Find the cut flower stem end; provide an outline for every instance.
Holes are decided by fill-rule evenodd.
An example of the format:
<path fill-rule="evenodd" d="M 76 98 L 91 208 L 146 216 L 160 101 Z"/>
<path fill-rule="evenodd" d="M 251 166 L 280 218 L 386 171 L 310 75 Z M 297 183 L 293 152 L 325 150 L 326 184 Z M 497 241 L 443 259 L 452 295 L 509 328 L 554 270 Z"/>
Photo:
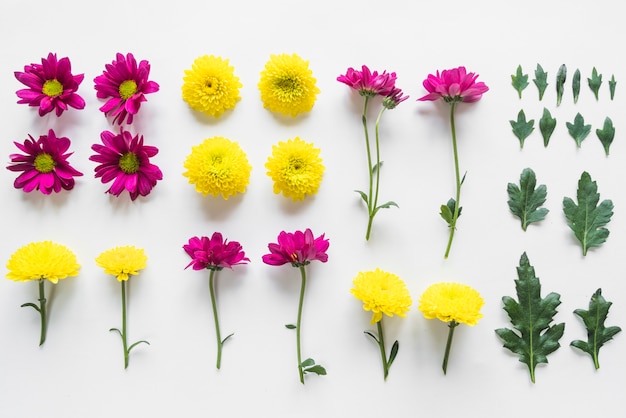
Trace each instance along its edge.
<path fill-rule="evenodd" d="M 47 331 L 47 300 L 45 296 L 45 280 L 41 277 L 38 281 L 39 299 L 38 297 L 39 306 L 33 303 L 25 303 L 20 306 L 23 307 L 31 307 L 39 313 L 40 317 L 40 339 L 39 346 L 43 345 L 46 339 Z"/>

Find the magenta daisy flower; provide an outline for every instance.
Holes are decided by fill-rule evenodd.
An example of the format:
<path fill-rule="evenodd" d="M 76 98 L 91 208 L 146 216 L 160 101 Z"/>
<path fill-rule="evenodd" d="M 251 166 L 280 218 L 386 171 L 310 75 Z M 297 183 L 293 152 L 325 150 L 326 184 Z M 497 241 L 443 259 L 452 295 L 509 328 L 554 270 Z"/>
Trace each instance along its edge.
<path fill-rule="evenodd" d="M 103 145 L 93 144 L 91 148 L 97 153 L 88 158 L 92 161 L 100 163 L 95 169 L 95 178 L 101 178 L 102 184 L 114 182 L 106 192 L 118 196 L 126 189 L 130 194 L 131 200 L 135 200 L 139 195 L 144 196 L 148 195 L 157 182 L 162 179 L 162 173 L 158 166 L 150 163 L 149 159 L 158 153 L 158 149 L 153 146 L 144 145 L 143 136 L 137 135 L 133 137 L 129 132 L 122 129 L 119 134 L 104 130 L 101 135 Z"/>
<path fill-rule="evenodd" d="M 436 74 L 429 74 L 427 78 L 423 81 L 423 86 L 430 93 L 418 99 L 420 101 L 435 101 L 442 98 L 445 102 L 464 102 L 471 103 L 480 100 L 483 94 L 490 89 L 482 82 L 475 82 L 479 75 L 472 72 L 467 72 L 465 67 L 461 67 L 444 70 L 441 73 L 437 70 Z"/>
<path fill-rule="evenodd" d="M 67 137 L 56 137 L 55 133 L 51 128 L 47 135 L 41 135 L 37 141 L 31 135 L 23 144 L 14 142 L 17 148 L 25 154 L 10 154 L 11 164 L 7 167 L 8 171 L 21 172 L 14 182 L 14 187 L 29 192 L 37 190 L 44 194 L 58 193 L 61 189 L 70 190 L 74 187 L 75 181 L 73 177 L 84 175 L 72 167 L 67 160 L 73 153 L 67 153 L 71 143 Z"/>
<path fill-rule="evenodd" d="M 60 116 L 69 106 L 78 109 L 83 109 L 86 101 L 76 92 L 84 78 L 84 74 L 72 75 L 70 59 L 66 57 L 57 60 L 56 54 L 49 53 L 47 58 L 42 58 L 41 64 L 34 63 L 24 66 L 24 72 L 14 71 L 15 78 L 29 88 L 16 91 L 19 98 L 18 104 L 27 104 L 33 107 L 39 107 L 39 115 L 42 116 L 56 109 L 56 115 Z"/>
<path fill-rule="evenodd" d="M 239 242 L 233 241 L 229 242 L 223 238 L 221 233 L 215 232 L 210 238 L 205 236 L 190 238 L 188 243 L 182 247 L 188 255 L 193 259 L 185 268 L 192 266 L 194 270 L 201 270 L 205 269 L 216 270 L 221 270 L 225 267 L 232 269 L 232 266 L 246 263 L 250 261 L 246 256 Z"/>
<path fill-rule="evenodd" d="M 328 261 L 328 256 L 326 252 L 329 246 L 329 240 L 324 238 L 324 234 L 316 238 L 308 227 L 305 231 L 297 231 L 290 233 L 283 231 L 278 235 L 278 242 L 268 244 L 268 248 L 271 253 L 262 256 L 263 262 L 269 265 L 279 266 L 289 263 L 296 267 L 307 265 L 310 261 L 317 260 L 324 262 Z"/>
<path fill-rule="evenodd" d="M 379 75 L 377 71 L 371 72 L 367 66 L 363 64 L 362 71 L 355 70 L 351 67 L 347 70 L 346 74 L 338 76 L 337 80 L 358 91 L 361 96 L 375 96 L 379 94 L 385 96 L 387 96 L 395 86 L 396 76 L 396 72 L 388 73 L 385 71 Z"/>
<path fill-rule="evenodd" d="M 99 99 L 108 99 L 100 109 L 107 116 L 114 116 L 113 123 L 123 124 L 126 119 L 128 124 L 132 124 L 134 115 L 138 113 L 141 103 L 146 101 L 145 94 L 153 93 L 159 91 L 159 86 L 156 82 L 148 80 L 150 69 L 149 61 L 141 60 L 138 65 L 132 53 L 128 53 L 125 57 L 122 53 L 116 53 L 116 60 L 106 65 L 103 74 L 94 78 L 95 88 Z"/>

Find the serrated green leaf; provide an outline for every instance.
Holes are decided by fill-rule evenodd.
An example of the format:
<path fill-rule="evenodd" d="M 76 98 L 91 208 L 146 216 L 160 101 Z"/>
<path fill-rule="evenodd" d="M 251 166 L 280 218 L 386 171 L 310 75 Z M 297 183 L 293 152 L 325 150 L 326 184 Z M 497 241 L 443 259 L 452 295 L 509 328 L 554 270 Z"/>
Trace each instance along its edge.
<path fill-rule="evenodd" d="M 588 84 L 594 95 L 597 101 L 600 87 L 602 83 L 602 75 L 598 73 L 595 67 L 593 67 L 592 74 L 591 78 L 587 78 Z"/>
<path fill-rule="evenodd" d="M 610 221 L 613 211 L 613 202 L 610 200 L 604 200 L 598 205 L 600 195 L 597 191 L 597 183 L 591 179 L 589 173 L 583 172 L 578 183 L 577 197 L 578 205 L 569 197 L 563 198 L 563 209 L 568 225 L 572 230 L 582 246 L 583 256 L 586 256 L 588 249 L 593 247 L 597 247 L 604 243 L 609 235 L 609 230 L 603 227 Z"/>
<path fill-rule="evenodd" d="M 581 75 L 579 69 L 576 69 L 576 70 L 573 76 L 572 82 L 572 86 L 574 103 L 577 103 L 579 97 L 580 89 L 580 81 Z"/>
<path fill-rule="evenodd" d="M 356 192 L 360 195 L 362 199 L 365 203 L 367 206 L 368 202 L 368 198 L 367 194 L 359 190 L 353 190 Z"/>
<path fill-rule="evenodd" d="M 520 218 L 522 228 L 525 232 L 528 225 L 534 222 L 538 222 L 544 219 L 549 210 L 541 207 L 545 202 L 547 195 L 547 189 L 545 185 L 541 185 L 536 188 L 536 176 L 534 172 L 531 168 L 525 168 L 520 175 L 520 182 L 519 186 L 513 183 L 508 183 L 507 190 L 509 198 L 508 205 L 512 213 L 516 216 Z"/>
<path fill-rule="evenodd" d="M 577 309 L 573 312 L 582 319 L 587 330 L 588 341 L 577 340 L 571 341 L 571 345 L 587 353 L 592 357 L 596 371 L 599 367 L 599 362 L 598 358 L 600 348 L 617 334 L 621 331 L 621 327 L 613 326 L 606 328 L 604 324 L 608 315 L 609 309 L 612 303 L 605 300 L 601 293 L 601 289 L 597 289 L 590 299 L 588 310 Z"/>
<path fill-rule="evenodd" d="M 616 86 L 617 83 L 613 74 L 611 77 L 611 80 L 609 81 L 610 99 L 613 100 L 614 98 Z"/>
<path fill-rule="evenodd" d="M 314 366 L 303 369 L 303 373 L 313 373 L 319 375 L 327 375 L 327 371 L 326 370 L 323 366 L 319 365 L 314 365 Z"/>
<path fill-rule="evenodd" d="M 602 129 L 596 129 L 596 133 L 604 148 L 606 156 L 610 155 L 609 154 L 609 150 L 610 146 L 614 139 L 615 131 L 612 121 L 609 117 L 605 117 L 604 124 Z"/>
<path fill-rule="evenodd" d="M 548 109 L 544 107 L 543 113 L 542 117 L 539 122 L 539 127 L 543 138 L 544 146 L 547 147 L 552 134 L 556 126 L 558 120 L 554 119 Z"/>
<path fill-rule="evenodd" d="M 541 65 L 537 63 L 537 67 L 535 71 L 535 78 L 532 80 L 538 89 L 539 95 L 539 100 L 541 101 L 548 85 L 547 79 L 548 73 L 544 71 Z"/>
<path fill-rule="evenodd" d="M 448 226 L 452 226 L 451 225 L 456 203 L 455 199 L 450 198 L 445 205 L 440 205 L 440 215 L 448 224 Z M 459 210 L 457 216 L 457 220 L 461 216 L 462 208 L 463 207 L 459 207 Z"/>
<path fill-rule="evenodd" d="M 565 64 L 562 64 L 559 69 L 557 73 L 556 80 L 557 102 L 557 107 L 561 104 L 564 88 L 565 80 L 566 82 L 567 69 Z"/>
<path fill-rule="evenodd" d="M 503 346 L 519 356 L 519 361 L 526 364 L 530 373 L 531 382 L 535 383 L 535 367 L 541 363 L 548 363 L 547 356 L 560 347 L 559 340 L 563 336 L 565 323 L 551 325 L 553 318 L 557 312 L 556 308 L 560 305 L 560 295 L 556 293 L 549 293 L 545 298 L 541 298 L 541 281 L 536 277 L 534 268 L 529 262 L 526 253 L 522 253 L 517 271 L 518 277 L 515 284 L 518 301 L 505 295 L 502 299 L 505 309 L 516 332 L 508 328 L 495 329 L 496 334 L 504 341 Z"/>
<path fill-rule="evenodd" d="M 511 120 L 509 121 L 513 131 L 515 135 L 519 140 L 520 144 L 520 148 L 523 148 L 525 139 L 533 132 L 534 128 L 534 118 L 526 122 L 526 117 L 523 109 L 518 112 L 517 121 Z"/>
<path fill-rule="evenodd" d="M 513 87 L 515 88 L 518 93 L 518 96 L 521 100 L 522 96 L 522 91 L 529 85 L 528 80 L 528 74 L 523 74 L 521 65 L 518 65 L 516 72 L 516 74 L 511 75 L 512 83 Z"/>
<path fill-rule="evenodd" d="M 567 122 L 566 123 L 567 128 L 570 135 L 575 141 L 578 147 L 580 147 L 583 140 L 587 137 L 591 130 L 591 125 L 585 125 L 583 116 L 578 112 L 573 123 Z"/>

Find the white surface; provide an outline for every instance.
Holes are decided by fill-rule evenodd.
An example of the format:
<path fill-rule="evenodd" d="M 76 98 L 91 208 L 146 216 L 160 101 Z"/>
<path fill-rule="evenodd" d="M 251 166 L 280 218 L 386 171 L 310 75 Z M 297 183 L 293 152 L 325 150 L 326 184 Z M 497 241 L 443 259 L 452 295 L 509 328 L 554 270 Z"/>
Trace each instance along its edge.
<path fill-rule="evenodd" d="M 7 260 L 18 247 L 32 241 L 51 239 L 74 250 L 82 266 L 80 276 L 59 283 L 52 298 L 48 339 L 43 347 L 37 347 L 39 325 L 36 313 L 19 305 L 36 299 L 36 284 L 0 281 L 0 416 L 15 418 L 43 415 L 62 417 L 257 415 L 266 416 L 368 416 L 409 414 L 423 416 L 525 416 L 534 411 L 562 416 L 611 413 L 616 395 L 621 397 L 626 373 L 622 334 L 600 351 L 601 370 L 594 371 L 590 357 L 568 346 L 572 339 L 585 339 L 585 329 L 572 310 L 585 307 L 597 287 L 613 303 L 607 324 L 626 326 L 626 290 L 622 254 L 626 244 L 624 172 L 626 160 L 623 130 L 626 70 L 621 50 L 623 26 L 614 1 L 497 2 L 319 1 L 307 5 L 290 1 L 206 2 L 111 1 L 92 6 L 80 1 L 9 1 L 0 4 L 0 37 L 4 39 L 0 73 L 0 107 L 3 117 L 0 150 L 6 164 L 16 141 L 42 134 L 50 127 L 73 140 L 71 163 L 84 174 L 73 191 L 48 197 L 13 189 L 14 172 L 0 171 L 2 198 L 0 260 Z M 162 87 L 145 102 L 132 128 L 161 151 L 153 160 L 165 174 L 149 197 L 132 201 L 103 194 L 108 187 L 94 178 L 90 147 L 110 125 L 100 111 L 92 81 L 119 52 L 130 52 L 152 64 L 151 78 Z M 531 385 L 526 367 L 502 346 L 493 329 L 511 326 L 501 306 L 501 296 L 515 296 L 516 265 L 525 250 L 542 281 L 542 293 L 560 292 L 562 302 L 555 320 L 567 323 L 561 346 L 537 372 L 537 384 Z M 412 97 L 384 116 L 381 128 L 383 161 L 381 200 L 395 200 L 401 208 L 382 211 L 377 217 L 370 242 L 365 242 L 366 212 L 354 190 L 367 184 L 359 97 L 335 77 L 361 64 L 398 73 L 397 85 Z M 462 196 L 463 212 L 449 260 L 443 260 L 448 231 L 437 210 L 454 192 L 452 156 L 446 106 L 414 100 L 426 93 L 420 83 L 431 72 L 464 64 L 492 89 L 476 104 L 458 106 L 457 121 L 461 170 L 468 172 Z M 304 386 L 299 383 L 295 363 L 295 335 L 282 325 L 295 321 L 299 282 L 297 269 L 264 265 L 260 259 L 280 231 L 307 228 L 330 239 L 329 262 L 310 264 L 302 332 L 303 353 L 329 369 L 326 377 L 309 376 Z M 414 303 L 407 319 L 385 318 L 386 341 L 400 340 L 400 351 L 385 383 L 376 345 L 364 335 L 370 317 L 348 291 L 357 272 L 378 267 L 396 273 L 408 284 Z M 182 175 L 184 160 L 193 145 L 216 134 L 239 142 L 254 167 L 246 194 L 226 200 L 198 195 Z M 32 108 L 16 104 L 19 85 L 12 73 L 50 53 L 71 57 L 74 73 L 86 74 L 79 92 L 87 102 L 85 110 L 40 118 Z M 256 85 L 268 55 L 292 51 L 309 60 L 321 92 L 311 114 L 294 119 L 277 117 L 263 108 Z M 327 169 L 318 195 L 297 205 L 274 193 L 263 166 L 274 143 L 297 136 L 317 144 Z M 181 98 L 182 72 L 203 53 L 229 58 L 244 86 L 238 106 L 216 121 L 193 112 Z M 219 305 L 223 334 L 236 333 L 224 346 L 222 370 L 215 370 L 215 342 L 208 287 L 208 273 L 183 270 L 189 260 L 181 247 L 193 235 L 210 235 L 214 230 L 241 242 L 252 263 L 219 273 Z M 487 302 L 478 326 L 457 328 L 447 376 L 440 369 L 447 329 L 441 321 L 426 321 L 417 309 L 419 296 L 429 284 L 446 280 L 460 281 L 478 289 Z M 563 196 L 575 197 L 577 181 L 584 169 L 597 181 L 602 199 L 611 198 L 616 206 L 607 243 L 583 258 L 561 211 Z M 95 265 L 94 257 L 114 245 L 144 246 L 149 258 L 148 267 L 129 283 L 129 340 L 149 340 L 131 353 L 130 366 L 124 371 L 120 338 L 107 330 L 121 325 L 119 284 Z M 548 186 L 548 219 L 523 231 L 507 207 L 506 184 L 517 182 L 522 168 L 533 167 L 540 183 Z M 522 107 L 537 124 L 545 105 L 559 121 L 549 147 L 544 149 L 537 125 L 522 151 L 508 124 Z M 531 80 L 537 62 L 548 72 L 550 85 L 541 103 L 532 80 L 521 101 L 509 81 L 519 63 Z M 578 150 L 564 127 L 580 111 L 593 131 Z M 594 133 L 609 115 L 618 131 L 608 159 Z M 554 80 L 558 67 L 565 62 L 569 72 L 562 106 L 556 107 Z M 598 103 L 585 82 L 595 65 L 604 78 Z M 575 106 L 571 96 L 571 76 L 577 67 L 582 73 L 581 95 Z M 618 82 L 615 101 L 609 101 L 608 81 L 613 72 Z"/>

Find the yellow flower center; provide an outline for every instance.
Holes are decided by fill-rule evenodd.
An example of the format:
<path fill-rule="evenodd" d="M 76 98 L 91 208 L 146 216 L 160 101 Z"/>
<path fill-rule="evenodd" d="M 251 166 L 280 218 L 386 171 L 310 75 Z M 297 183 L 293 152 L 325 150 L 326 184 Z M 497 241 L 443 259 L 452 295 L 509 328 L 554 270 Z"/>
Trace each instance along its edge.
<path fill-rule="evenodd" d="M 52 80 L 47 80 L 44 84 L 42 88 L 42 92 L 46 95 L 50 97 L 55 97 L 61 95 L 63 92 L 63 86 L 59 81 L 55 79 L 50 79 Z"/>
<path fill-rule="evenodd" d="M 128 152 L 120 157 L 119 162 L 119 167 L 124 173 L 128 174 L 132 174 L 136 173 L 139 169 L 139 159 L 133 152 Z"/>
<path fill-rule="evenodd" d="M 279 99 L 286 102 L 289 102 L 302 96 L 304 92 L 304 89 L 302 84 L 298 78 L 290 75 L 284 75 L 279 77 L 275 79 L 274 85 L 276 89 L 276 93 Z"/>
<path fill-rule="evenodd" d="M 218 92 L 219 84 L 219 80 L 215 77 L 211 77 L 205 80 L 204 88 L 204 92 L 208 95 L 212 95 Z"/>
<path fill-rule="evenodd" d="M 125 100 L 126 100 L 133 96 L 137 91 L 137 85 L 135 81 L 133 80 L 126 80 L 120 84 L 119 89 L 119 93 L 121 98 Z"/>
<path fill-rule="evenodd" d="M 41 153 L 36 156 L 34 162 L 34 166 L 37 171 L 41 173 L 49 173 L 53 171 L 56 163 L 52 156 L 46 153 Z"/>

